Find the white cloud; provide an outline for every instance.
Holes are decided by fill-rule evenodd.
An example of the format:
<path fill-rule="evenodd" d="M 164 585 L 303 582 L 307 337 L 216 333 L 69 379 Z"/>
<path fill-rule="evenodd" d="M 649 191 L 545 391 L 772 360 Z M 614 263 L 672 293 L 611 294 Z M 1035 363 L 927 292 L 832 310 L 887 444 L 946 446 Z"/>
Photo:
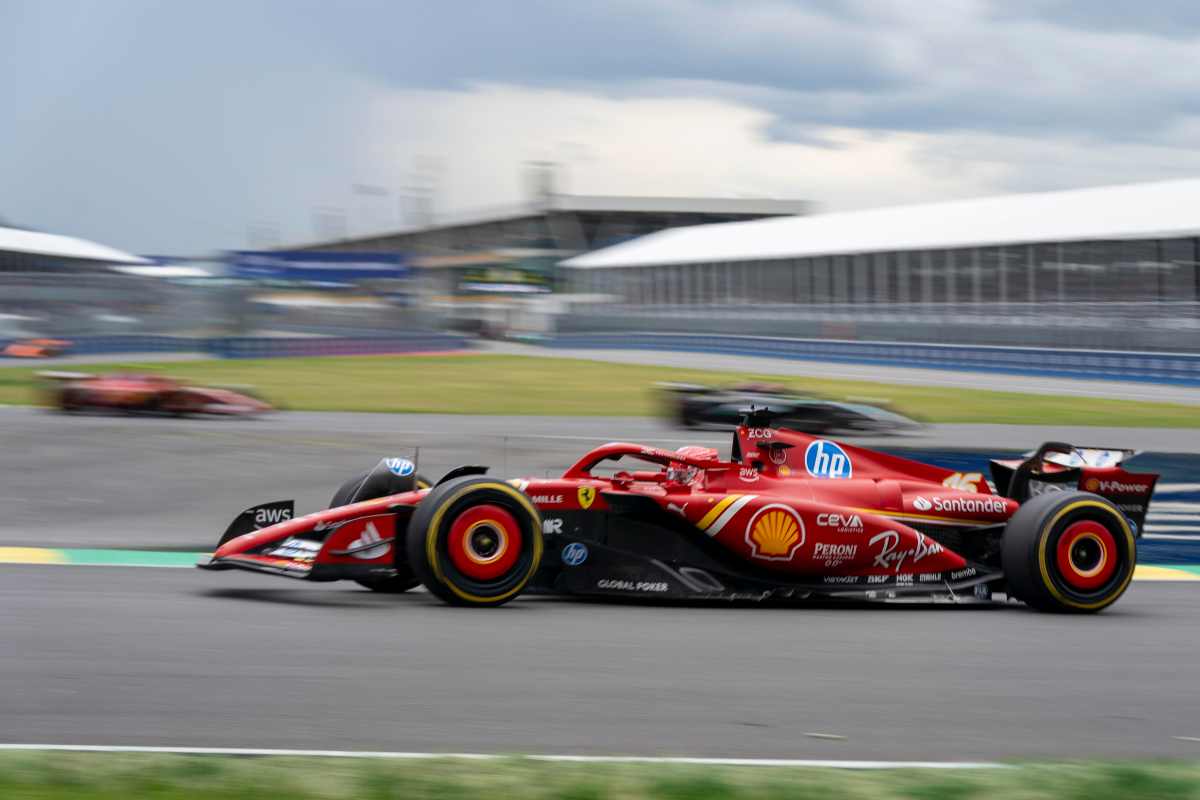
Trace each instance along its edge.
<path fill-rule="evenodd" d="M 1200 131 L 1200 72 L 1195 71 L 1200 15 L 1187 0 L 1150 0 L 1141 13 L 1117 12 L 1077 0 L 737 0 L 616 0 L 588 5 L 529 0 L 520 4 L 266 1 L 235 8 L 109 0 L 101 13 L 88 4 L 30 2 L 0 6 L 0 29 L 15 31 L 11 56 L 22 69 L 0 74 L 0 95 L 18 123 L 0 127 L 0 212 L 12 220 L 98 239 L 133 250 L 194 252 L 242 245 L 248 224 L 275 226 L 282 241 L 311 240 L 314 209 L 344 208 L 354 231 L 396 220 L 396 194 L 365 210 L 349 188 L 355 183 L 378 184 L 394 192 L 411 182 L 415 165 L 440 165 L 438 208 L 455 212 L 521 201 L 523 161 L 564 161 L 567 189 L 577 193 L 751 195 L 805 198 L 834 209 L 1200 173 L 1193 146 Z"/>

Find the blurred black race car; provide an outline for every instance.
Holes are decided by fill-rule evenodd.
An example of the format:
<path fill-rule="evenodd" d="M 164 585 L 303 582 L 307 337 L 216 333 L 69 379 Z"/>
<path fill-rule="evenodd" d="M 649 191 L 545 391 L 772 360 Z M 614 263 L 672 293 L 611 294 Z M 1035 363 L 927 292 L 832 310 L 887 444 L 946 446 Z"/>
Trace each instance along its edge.
<path fill-rule="evenodd" d="M 798 395 L 782 385 L 755 383 L 740 384 L 728 387 L 713 387 L 695 384 L 663 383 L 658 386 L 666 391 L 669 415 L 685 427 L 705 427 L 736 428 L 748 407 L 767 408 L 780 426 L 808 433 L 886 433 L 913 430 L 920 427 L 920 423 L 887 409 L 865 403 L 833 401 L 813 396 Z"/>

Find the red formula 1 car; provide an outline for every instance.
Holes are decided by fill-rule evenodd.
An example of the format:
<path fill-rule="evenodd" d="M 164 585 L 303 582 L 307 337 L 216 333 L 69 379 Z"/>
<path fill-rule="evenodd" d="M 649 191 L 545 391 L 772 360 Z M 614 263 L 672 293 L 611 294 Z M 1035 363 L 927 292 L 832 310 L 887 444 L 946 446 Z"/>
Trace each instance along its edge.
<path fill-rule="evenodd" d="M 49 391 L 50 404 L 65 412 L 105 410 L 183 415 L 193 414 L 254 416 L 272 409 L 269 404 L 242 391 L 220 388 L 190 386 L 171 378 L 153 374 L 117 374 L 99 375 L 65 372 L 42 372 L 40 376 L 53 382 Z"/>
<path fill-rule="evenodd" d="M 379 591 L 403 591 L 420 584 L 448 603 L 497 606 L 526 591 L 595 596 L 714 600 L 829 599 L 989 602 L 999 593 L 1045 611 L 1095 612 L 1115 602 L 1130 584 L 1136 560 L 1135 540 L 1158 476 L 1128 472 L 1120 467 L 1121 451 L 1092 451 L 1050 442 L 1020 463 L 993 462 L 996 489 L 978 473 L 962 473 L 771 426 L 765 415 L 753 414 L 735 432 L 730 460 L 705 447 L 687 447 L 672 451 L 626 443 L 609 443 L 585 454 L 558 478 L 503 481 L 485 477 L 486 467 L 467 466 L 453 470 L 431 488 L 421 488 L 412 462 L 391 458 L 343 485 L 327 510 L 294 519 L 291 500 L 255 506 L 236 518 L 202 568 L 252 570 L 311 580 L 352 579 Z M 614 461 L 637 462 L 622 472 L 604 468 Z M 1088 454 L 1108 453 L 1106 464 L 1092 464 Z"/>

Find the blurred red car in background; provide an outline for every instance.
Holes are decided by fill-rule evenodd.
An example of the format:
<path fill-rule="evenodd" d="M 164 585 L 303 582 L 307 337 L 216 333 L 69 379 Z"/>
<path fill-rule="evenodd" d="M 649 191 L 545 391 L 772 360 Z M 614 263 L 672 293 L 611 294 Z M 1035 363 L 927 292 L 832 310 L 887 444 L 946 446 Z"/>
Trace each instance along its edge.
<path fill-rule="evenodd" d="M 104 375 L 77 373 L 47 372 L 40 375 L 55 382 L 50 391 L 52 405 L 65 412 L 104 410 L 182 415 L 201 414 L 250 416 L 273 410 L 270 404 L 253 396 L 245 389 L 232 390 L 227 388 L 190 386 L 172 378 L 154 374 L 133 374 L 123 373 Z"/>
<path fill-rule="evenodd" d="M 63 354 L 73 343 L 68 340 L 45 338 L 34 338 L 14 341 L 5 346 L 1 352 L 5 357 L 26 358 L 40 358 L 55 357 Z"/>

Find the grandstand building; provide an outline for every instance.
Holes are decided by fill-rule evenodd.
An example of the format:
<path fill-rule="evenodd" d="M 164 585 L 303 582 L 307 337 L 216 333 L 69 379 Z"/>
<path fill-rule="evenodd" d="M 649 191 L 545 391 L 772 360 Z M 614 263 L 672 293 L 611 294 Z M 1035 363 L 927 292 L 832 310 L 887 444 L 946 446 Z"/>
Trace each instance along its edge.
<path fill-rule="evenodd" d="M 102 334 L 129 334 L 178 329 L 187 319 L 192 298 L 163 281 L 164 271 L 147 259 L 104 245 L 73 237 L 12 227 L 0 227 L 0 340 L 31 335 L 76 336 Z"/>
<path fill-rule="evenodd" d="M 1007 196 L 673 229 L 569 259 L 562 264 L 573 292 L 606 295 L 604 305 L 576 309 L 559 327 L 576 330 L 678 330 L 840 338 L 1170 349 L 1195 346 L 1200 320 L 1200 179 Z"/>
<path fill-rule="evenodd" d="M 811 210 L 807 202 L 768 199 L 633 197 L 550 194 L 526 206 L 472 216 L 412 230 L 311 244 L 291 249 L 351 252 L 393 252 L 403 254 L 432 292 L 476 291 L 491 271 L 499 274 L 494 283 L 513 285 L 513 273 L 520 273 L 522 283 L 553 285 L 555 264 L 571 256 L 620 243 L 664 229 L 806 214 Z"/>

